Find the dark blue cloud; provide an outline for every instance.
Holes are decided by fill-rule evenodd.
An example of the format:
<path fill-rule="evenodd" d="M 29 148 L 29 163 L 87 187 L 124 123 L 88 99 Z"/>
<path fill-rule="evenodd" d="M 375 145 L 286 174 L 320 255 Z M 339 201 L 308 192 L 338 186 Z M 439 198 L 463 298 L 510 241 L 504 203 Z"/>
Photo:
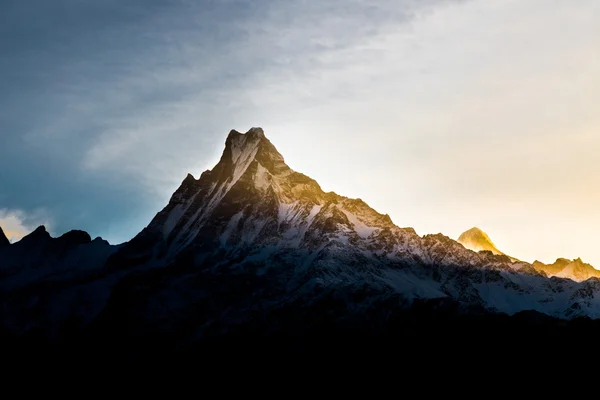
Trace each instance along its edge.
<path fill-rule="evenodd" d="M 401 22 L 410 17 L 411 9 L 400 9 L 395 1 L 383 1 L 374 6 L 368 1 L 341 2 L 332 0 L 320 2 L 225 0 L 218 1 L 154 0 L 3 0 L 0 21 L 0 209 L 23 211 L 24 215 L 39 215 L 40 208 L 49 215 L 55 235 L 76 228 L 117 241 L 131 238 L 163 206 L 189 170 L 197 175 L 220 153 L 226 133 L 233 128 L 243 130 L 281 114 L 282 118 L 298 108 L 315 105 L 315 97 L 329 95 L 324 91 L 305 94 L 300 83 L 294 93 L 277 90 L 278 85 L 297 81 L 325 63 L 320 55 L 342 50 L 359 37 L 371 35 L 385 24 Z M 273 112 L 280 95 L 296 99 L 288 108 Z M 266 87 L 275 95 L 268 99 L 262 95 Z"/>
<path fill-rule="evenodd" d="M 109 127 L 111 121 L 102 120 L 124 117 L 138 109 L 167 104 L 190 95 L 194 89 L 178 85 L 171 87 L 160 83 L 160 73 L 174 63 L 196 63 L 196 58 L 183 59 L 177 48 L 187 33 L 204 38 L 196 44 L 210 52 L 239 35 L 232 23 L 250 11 L 250 2 L 217 2 L 207 1 L 193 5 L 183 1 L 86 1 L 64 0 L 50 2 L 18 0 L 3 2 L 0 18 L 0 88 L 0 208 L 28 211 L 44 208 L 52 218 L 54 231 L 58 234 L 73 228 L 80 228 L 122 239 L 140 229 L 152 214 L 159 209 L 166 196 L 147 196 L 147 190 L 132 174 L 86 170 L 81 166 L 86 153 Z M 149 71 L 156 71 L 155 79 L 142 80 L 133 86 L 128 82 L 137 75 L 148 78 Z M 93 115 L 102 100 L 101 114 Z M 111 106 L 112 96 L 122 98 Z M 85 113 L 92 114 L 91 119 L 81 118 Z M 92 111 L 86 111 L 86 104 L 90 104 Z"/>

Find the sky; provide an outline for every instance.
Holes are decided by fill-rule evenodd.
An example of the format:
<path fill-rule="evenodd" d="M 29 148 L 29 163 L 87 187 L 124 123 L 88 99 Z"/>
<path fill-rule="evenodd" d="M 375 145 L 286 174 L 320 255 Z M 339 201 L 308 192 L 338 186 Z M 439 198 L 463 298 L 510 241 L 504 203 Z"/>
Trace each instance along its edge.
<path fill-rule="evenodd" d="M 442 232 L 453 239 L 474 225 L 484 229 L 502 252 L 527 261 L 580 257 L 600 269 L 600 91 L 600 2 L 596 0 L 226 0 L 53 0 L 3 0 L 0 18 L 0 224 L 13 242 L 43 223 L 54 236 L 79 228 L 116 243 L 131 239 L 163 208 L 188 172 L 196 176 L 217 164 L 228 132 L 261 126 L 291 167 L 314 178 L 328 191 L 363 199 L 379 212 L 388 213 L 399 227 L 414 227 L 419 234 Z"/>

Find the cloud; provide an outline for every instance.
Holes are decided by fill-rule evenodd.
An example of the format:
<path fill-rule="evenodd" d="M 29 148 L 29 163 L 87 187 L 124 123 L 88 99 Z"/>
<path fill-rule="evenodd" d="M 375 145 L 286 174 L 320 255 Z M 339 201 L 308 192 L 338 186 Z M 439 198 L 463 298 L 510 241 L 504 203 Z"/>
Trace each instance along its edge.
<path fill-rule="evenodd" d="M 381 1 L 375 5 L 366 1 L 339 2 L 237 1 L 209 2 L 169 1 L 133 1 L 129 3 L 61 0 L 49 8 L 41 3 L 36 7 L 24 7 L 22 2 L 10 1 L 0 19 L 0 32 L 12 38 L 7 47 L 10 62 L 0 64 L 3 92 L 0 103 L 3 136 L 0 169 L 20 172 L 1 177 L 0 205 L 27 212 L 43 206 L 53 215 L 59 233 L 78 227 L 119 242 L 130 238 L 162 207 L 188 171 L 197 174 L 213 166 L 221 152 L 227 131 L 295 119 L 328 101 L 344 99 L 353 90 L 340 90 L 352 73 L 343 64 L 354 62 L 363 44 L 390 27 L 403 25 L 433 5 L 451 2 Z M 344 66 L 345 78 L 326 81 Z"/>
<path fill-rule="evenodd" d="M 216 17 L 225 15 L 225 10 L 217 8 L 205 10 L 203 6 L 189 5 L 185 15 L 175 12 L 156 19 L 150 19 L 139 29 L 146 34 L 157 25 L 169 26 L 168 39 L 161 38 L 141 54 L 124 47 L 119 55 L 128 67 L 115 81 L 93 88 L 94 95 L 93 104 L 88 106 L 90 116 L 105 125 L 84 154 L 82 162 L 84 167 L 91 170 L 113 170 L 150 179 L 149 187 L 155 187 L 163 177 L 173 185 L 173 171 L 208 156 L 203 148 L 220 146 L 223 134 L 233 127 L 260 125 L 262 121 L 272 120 L 272 110 L 308 110 L 321 103 L 352 95 L 352 86 L 347 85 L 357 73 L 377 73 L 367 67 L 373 63 L 355 66 L 362 56 L 378 53 L 366 47 L 386 29 L 408 23 L 421 10 L 435 2 L 379 2 L 375 7 L 364 1 L 347 2 L 342 10 L 338 2 L 328 1 L 316 3 L 271 1 L 256 5 L 243 2 L 232 2 L 238 7 L 241 3 L 250 10 L 248 15 L 232 13 L 219 22 Z M 329 82 L 330 75 L 337 75 L 338 79 Z M 346 90 L 339 91 L 345 83 Z M 344 83 L 339 77 L 343 73 Z"/>

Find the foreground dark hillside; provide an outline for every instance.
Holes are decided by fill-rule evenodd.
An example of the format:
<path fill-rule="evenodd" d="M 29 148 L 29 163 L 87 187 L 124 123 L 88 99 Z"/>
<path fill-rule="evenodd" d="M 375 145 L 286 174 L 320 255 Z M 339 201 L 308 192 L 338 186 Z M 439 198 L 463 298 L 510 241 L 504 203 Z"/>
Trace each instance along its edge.
<path fill-rule="evenodd" d="M 79 365 L 94 365 L 105 362 L 142 367 L 167 363 L 192 363 L 198 360 L 220 363 L 252 364 L 257 360 L 278 362 L 284 365 L 313 360 L 327 360 L 332 363 L 396 360 L 418 363 L 449 362 L 448 357 L 456 357 L 454 363 L 474 363 L 495 360 L 520 360 L 535 361 L 532 357 L 557 361 L 561 359 L 592 359 L 599 355 L 600 321 L 583 318 L 568 321 L 551 318 L 535 312 L 523 312 L 513 316 L 486 313 L 481 310 L 464 310 L 452 302 L 432 300 L 418 301 L 411 307 L 402 311 L 388 309 L 383 305 L 362 315 L 346 315 L 342 301 L 333 300 L 310 309 L 290 307 L 272 315 L 256 315 L 254 320 L 229 332 L 184 343 L 176 340 L 186 335 L 185 326 L 179 326 L 164 334 L 130 335 L 130 330 L 137 330 L 127 321 L 119 320 L 119 315 L 103 316 L 104 321 L 82 331 L 64 331 L 58 341 L 49 341 L 33 332 L 17 338 L 6 333 L 2 334 L 1 349 L 4 362 L 31 363 L 38 365 L 51 365 L 57 362 Z"/>

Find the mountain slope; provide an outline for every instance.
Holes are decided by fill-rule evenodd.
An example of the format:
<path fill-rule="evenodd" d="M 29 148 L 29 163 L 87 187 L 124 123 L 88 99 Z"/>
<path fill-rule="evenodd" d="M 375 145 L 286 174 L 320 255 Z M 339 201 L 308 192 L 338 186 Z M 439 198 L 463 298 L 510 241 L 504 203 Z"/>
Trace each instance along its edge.
<path fill-rule="evenodd" d="M 580 283 L 571 280 L 547 277 L 530 265 L 490 251 L 474 252 L 442 234 L 419 237 L 413 229 L 397 227 L 387 215 L 377 212 L 362 201 L 323 191 L 316 181 L 291 169 L 260 127 L 244 133 L 230 131 L 219 163 L 211 170 L 203 172 L 198 180 L 188 174 L 163 210 L 132 240 L 118 248 L 76 232 L 63 247 L 42 228 L 0 252 L 2 306 L 8 316 L 2 319 L 2 330 L 18 337 L 32 330 L 45 337 L 73 336 L 121 344 L 128 352 L 157 341 L 179 345 L 232 336 L 307 335 L 325 332 L 367 331 L 374 334 L 399 331 L 415 315 L 496 315 L 500 313 L 515 315 L 528 309 L 566 320 L 581 317 L 600 318 L 600 279 L 593 278 Z"/>

